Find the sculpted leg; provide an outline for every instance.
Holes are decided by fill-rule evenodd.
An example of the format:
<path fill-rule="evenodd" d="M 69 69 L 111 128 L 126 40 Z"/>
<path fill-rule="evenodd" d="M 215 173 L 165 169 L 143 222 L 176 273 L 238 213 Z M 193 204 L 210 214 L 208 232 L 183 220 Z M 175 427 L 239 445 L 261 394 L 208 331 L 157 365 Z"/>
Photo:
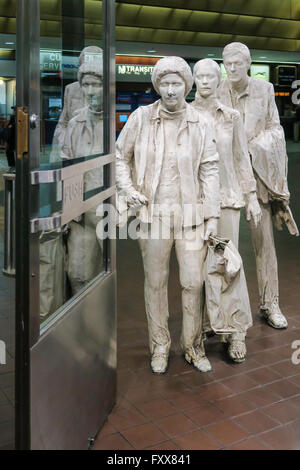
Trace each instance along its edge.
<path fill-rule="evenodd" d="M 197 238 L 197 230 L 198 232 L 198 246 L 191 246 L 189 242 L 185 240 L 176 240 L 176 252 L 179 265 L 180 275 L 180 281 L 182 288 L 182 304 L 183 318 L 182 325 L 181 344 L 186 360 L 202 372 L 206 372 L 211 370 L 211 365 L 205 354 L 202 334 L 203 318 L 203 295 L 204 275 L 203 270 L 207 247 L 203 243 L 201 236 L 201 229 L 198 228 L 194 230 L 194 234 Z"/>
<path fill-rule="evenodd" d="M 271 209 L 269 204 L 260 204 L 262 212 L 262 218 L 257 228 L 250 221 L 250 228 L 256 259 L 256 264 L 258 284 L 260 299 L 260 309 L 270 326 L 277 328 L 286 328 L 288 324 L 280 309 L 278 301 L 279 294 L 278 281 L 278 275 L 277 260 L 273 232 Z"/>
<path fill-rule="evenodd" d="M 151 355 L 151 367 L 154 373 L 161 374 L 167 371 L 168 357 L 171 341 L 168 326 L 168 316 L 169 318 L 167 287 L 169 274 L 169 261 L 173 239 L 165 240 L 141 240 L 140 238 L 139 242 L 142 254 L 144 269 L 145 280 L 144 287 L 145 305 L 148 323 L 149 340 L 149 344 Z"/>

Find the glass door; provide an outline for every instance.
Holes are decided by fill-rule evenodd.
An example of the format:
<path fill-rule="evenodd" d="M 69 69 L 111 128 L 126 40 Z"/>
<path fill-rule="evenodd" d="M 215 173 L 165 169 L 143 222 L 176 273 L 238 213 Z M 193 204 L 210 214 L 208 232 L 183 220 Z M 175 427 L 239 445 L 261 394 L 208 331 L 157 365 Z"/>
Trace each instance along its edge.
<path fill-rule="evenodd" d="M 115 187 L 114 182 L 114 52 L 113 45 L 114 17 L 114 2 L 110 0 L 17 0 L 17 150 L 16 209 L 17 219 L 16 242 L 16 277 L 17 369 L 16 402 L 17 448 L 46 449 L 83 449 L 89 447 L 114 403 L 116 358 L 115 312 L 115 242 L 106 238 L 104 220 L 106 204 L 114 204 Z"/>

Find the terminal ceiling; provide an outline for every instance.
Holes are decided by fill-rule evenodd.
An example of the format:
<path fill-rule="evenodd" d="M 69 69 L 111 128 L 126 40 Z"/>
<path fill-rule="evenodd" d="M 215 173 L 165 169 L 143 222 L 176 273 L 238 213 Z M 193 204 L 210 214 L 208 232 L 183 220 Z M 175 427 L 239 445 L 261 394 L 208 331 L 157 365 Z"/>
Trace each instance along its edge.
<path fill-rule="evenodd" d="M 158 44 L 175 44 L 189 46 L 199 46 L 222 47 L 232 41 L 242 41 L 252 49 L 286 51 L 300 52 L 300 0 L 145 0 L 141 1 L 131 0 L 120 1 L 116 0 L 116 41 L 122 41 Z M 41 35 L 45 37 L 59 37 L 61 29 L 60 14 L 62 0 L 41 0 Z M 85 0 L 85 30 L 87 39 L 97 39 L 101 30 L 101 18 L 99 18 L 99 8 L 100 0 Z M 15 34 L 16 30 L 15 8 L 16 0 L 0 0 L 0 34 Z"/>

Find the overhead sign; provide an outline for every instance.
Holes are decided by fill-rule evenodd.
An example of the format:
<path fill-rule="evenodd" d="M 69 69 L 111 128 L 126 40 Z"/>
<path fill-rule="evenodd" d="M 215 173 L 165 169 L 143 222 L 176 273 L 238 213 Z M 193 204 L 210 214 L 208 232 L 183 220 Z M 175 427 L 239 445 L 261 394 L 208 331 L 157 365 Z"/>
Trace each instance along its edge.
<path fill-rule="evenodd" d="M 116 81 L 124 81 L 147 82 L 151 82 L 151 75 L 155 65 L 145 64 L 116 64 Z"/>

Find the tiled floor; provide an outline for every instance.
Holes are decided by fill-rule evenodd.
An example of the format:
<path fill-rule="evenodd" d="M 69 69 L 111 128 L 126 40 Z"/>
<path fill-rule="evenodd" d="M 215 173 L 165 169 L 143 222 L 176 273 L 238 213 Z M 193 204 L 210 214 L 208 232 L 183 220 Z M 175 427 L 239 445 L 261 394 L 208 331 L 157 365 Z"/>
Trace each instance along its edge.
<path fill-rule="evenodd" d="M 237 450 L 258 449 L 300 449 L 300 365 L 292 365 L 291 358 L 293 351 L 291 345 L 294 340 L 300 340 L 300 254 L 299 239 L 290 236 L 286 231 L 275 233 L 279 265 L 281 306 L 289 321 L 289 329 L 282 331 L 271 329 L 258 314 L 258 299 L 254 259 L 248 229 L 243 219 L 241 227 L 240 249 L 244 262 L 255 325 L 249 330 L 247 342 L 248 357 L 246 362 L 239 365 L 231 363 L 217 337 L 210 338 L 206 343 L 207 354 L 213 365 L 213 371 L 205 374 L 199 372 L 184 361 L 179 346 L 181 320 L 178 272 L 174 252 L 171 257 L 169 291 L 170 325 L 172 343 L 168 373 L 163 376 L 155 376 L 150 371 L 147 341 L 147 326 L 144 309 L 143 290 L 143 272 L 137 243 L 132 241 L 118 241 L 118 391 L 117 404 L 109 416 L 95 443 L 94 449 L 150 449 L 161 450 L 184 449 L 233 449 Z M 296 220 L 300 223 L 300 154 L 298 145 L 289 143 L 289 185 L 293 196 L 291 206 Z"/>

